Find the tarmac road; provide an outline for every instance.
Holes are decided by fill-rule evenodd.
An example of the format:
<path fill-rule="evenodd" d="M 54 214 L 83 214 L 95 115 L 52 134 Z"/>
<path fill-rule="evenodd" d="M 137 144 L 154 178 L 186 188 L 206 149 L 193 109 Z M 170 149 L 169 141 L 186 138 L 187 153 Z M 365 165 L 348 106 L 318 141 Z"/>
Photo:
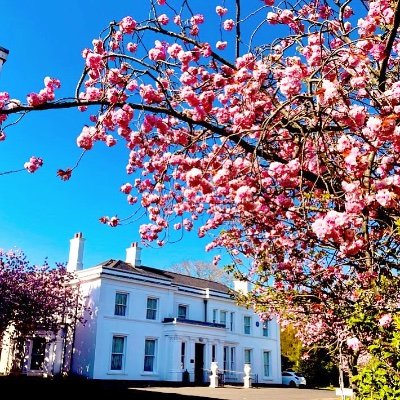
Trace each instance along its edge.
<path fill-rule="evenodd" d="M 218 388 L 202 387 L 154 387 L 140 388 L 141 391 L 154 392 L 169 394 L 176 394 L 180 396 L 197 397 L 202 397 L 206 399 L 239 400 L 326 400 L 339 400 L 341 396 L 336 396 L 334 391 L 326 390 L 307 389 L 287 388 L 264 387 L 245 389 L 241 387 L 224 385 L 226 386 Z"/>

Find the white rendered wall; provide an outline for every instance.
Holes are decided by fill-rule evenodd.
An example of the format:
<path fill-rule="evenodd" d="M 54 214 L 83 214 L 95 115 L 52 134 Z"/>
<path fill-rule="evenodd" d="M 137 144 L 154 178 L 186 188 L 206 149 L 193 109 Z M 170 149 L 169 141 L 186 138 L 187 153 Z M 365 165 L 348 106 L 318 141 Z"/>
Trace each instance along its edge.
<path fill-rule="evenodd" d="M 236 369 L 242 372 L 244 364 L 244 349 L 251 348 L 253 356 L 252 363 L 252 372 L 258 374 L 259 383 L 281 383 L 279 331 L 275 321 L 269 321 L 270 334 L 269 338 L 262 337 L 262 321 L 257 328 L 258 316 L 250 311 L 239 307 L 231 300 L 211 297 L 208 300 L 208 322 L 212 322 L 212 309 L 227 311 L 227 329 L 181 323 L 162 323 L 163 319 L 177 317 L 178 304 L 188 305 L 188 319 L 204 321 L 204 296 L 178 292 L 176 288 L 161 286 L 132 280 L 103 278 L 98 306 L 93 372 L 87 376 L 98 379 L 145 380 L 181 380 L 180 354 L 182 341 L 186 342 L 186 358 L 185 367 L 193 377 L 194 364 L 189 361 L 194 359 L 195 343 L 204 343 L 204 368 L 209 370 L 211 362 L 211 345 L 216 345 L 217 360 L 221 369 L 223 365 L 223 346 L 234 346 L 236 350 Z M 122 371 L 110 371 L 112 338 L 114 334 L 126 336 L 124 367 Z M 146 338 L 157 339 L 156 370 L 152 372 L 143 372 L 144 356 L 144 344 Z M 114 316 L 115 295 L 117 291 L 128 293 L 127 316 Z M 146 320 L 147 297 L 158 298 L 158 312 L 156 320 Z M 263 377 L 263 351 L 271 351 L 271 372 L 269 377 Z M 252 315 L 251 335 L 244 334 L 243 329 L 243 315 Z M 230 315 L 233 311 L 235 316 L 234 331 L 230 332 Z"/>

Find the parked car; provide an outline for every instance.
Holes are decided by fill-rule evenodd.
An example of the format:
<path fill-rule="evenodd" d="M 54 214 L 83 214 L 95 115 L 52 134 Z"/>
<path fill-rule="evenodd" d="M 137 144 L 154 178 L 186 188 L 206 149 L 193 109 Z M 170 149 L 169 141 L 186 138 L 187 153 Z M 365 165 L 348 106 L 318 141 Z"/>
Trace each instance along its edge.
<path fill-rule="evenodd" d="M 301 374 L 297 372 L 293 371 L 283 371 L 282 374 L 282 383 L 284 386 L 302 388 L 302 387 L 306 387 L 306 381 L 305 377 Z"/>

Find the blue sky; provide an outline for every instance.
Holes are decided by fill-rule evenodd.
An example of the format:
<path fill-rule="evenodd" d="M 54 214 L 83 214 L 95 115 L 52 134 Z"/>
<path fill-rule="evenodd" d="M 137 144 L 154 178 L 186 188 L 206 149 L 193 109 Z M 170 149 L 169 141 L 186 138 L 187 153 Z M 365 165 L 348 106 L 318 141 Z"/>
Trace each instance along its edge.
<path fill-rule="evenodd" d="M 69 182 L 63 182 L 56 177 L 56 171 L 73 165 L 81 153 L 76 144 L 76 138 L 84 124 L 88 122 L 88 113 L 81 113 L 75 109 L 34 113 L 26 116 L 18 125 L 7 130 L 7 141 L 0 142 L 0 172 L 18 169 L 33 155 L 44 158 L 44 167 L 34 174 L 23 172 L 0 176 L 1 193 L 0 200 L 0 248 L 7 249 L 15 248 L 23 250 L 32 262 L 41 263 L 47 256 L 51 264 L 55 261 L 64 262 L 68 259 L 69 239 L 77 232 L 83 232 L 86 239 L 84 265 L 88 267 L 110 258 L 124 258 L 126 249 L 132 241 L 139 241 L 138 226 L 148 220 L 116 228 L 110 228 L 99 223 L 98 218 L 104 215 L 128 215 L 131 210 L 126 204 L 125 195 L 119 192 L 119 186 L 129 180 L 125 172 L 127 157 L 123 145 L 108 149 L 98 146 L 86 155 L 83 162 Z M 91 46 L 91 42 L 111 20 L 119 20 L 128 14 L 139 20 L 147 16 L 149 1 L 115 1 L 111 4 L 96 0 L 58 2 L 43 0 L 35 2 L 23 0 L 17 3 L 3 2 L 0 15 L 0 45 L 10 50 L 9 57 L 0 75 L 0 91 L 8 91 L 11 97 L 24 99 L 30 91 L 39 91 L 43 86 L 43 77 L 49 76 L 61 79 L 62 89 L 57 92 L 58 97 L 66 96 L 73 92 L 83 64 L 80 50 Z M 169 244 L 162 248 L 145 249 L 141 252 L 143 264 L 165 269 L 184 260 L 196 260 L 211 261 L 214 254 L 203 251 L 208 240 L 199 240 L 194 231 L 177 243 Z M 216 1 L 210 1 L 210 6 L 215 9 Z"/>

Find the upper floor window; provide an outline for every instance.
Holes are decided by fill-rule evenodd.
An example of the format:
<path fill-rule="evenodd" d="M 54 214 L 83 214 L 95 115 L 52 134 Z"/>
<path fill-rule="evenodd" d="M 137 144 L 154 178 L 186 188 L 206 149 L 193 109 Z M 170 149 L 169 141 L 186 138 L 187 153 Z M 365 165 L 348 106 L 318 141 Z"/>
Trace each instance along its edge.
<path fill-rule="evenodd" d="M 127 314 L 127 308 L 128 294 L 126 293 L 117 292 L 115 298 L 115 304 L 114 315 L 119 316 L 126 316 Z"/>
<path fill-rule="evenodd" d="M 145 341 L 145 345 L 144 366 L 144 371 L 149 372 L 154 372 L 156 367 L 156 345 L 157 341 L 154 339 L 146 339 Z"/>
<path fill-rule="evenodd" d="M 211 322 L 216 323 L 218 322 L 217 317 L 218 319 L 218 311 L 217 309 L 213 309 L 213 321 Z"/>
<path fill-rule="evenodd" d="M 264 337 L 268 337 L 269 335 L 269 321 L 264 321 L 262 327 L 262 332 Z"/>
<path fill-rule="evenodd" d="M 179 305 L 178 308 L 178 318 L 187 319 L 188 313 L 188 306 L 186 305 Z"/>
<path fill-rule="evenodd" d="M 111 363 L 110 369 L 113 370 L 119 371 L 123 370 L 124 357 L 125 351 L 125 347 L 126 337 L 124 336 L 113 336 L 112 344 Z"/>
<path fill-rule="evenodd" d="M 227 320 L 227 312 L 225 311 L 220 311 L 220 324 L 224 325 L 226 328 Z"/>
<path fill-rule="evenodd" d="M 234 329 L 234 324 L 235 314 L 236 313 L 232 312 L 230 314 L 230 331 L 232 331 L 233 333 Z"/>
<path fill-rule="evenodd" d="M 146 318 L 152 320 L 156 320 L 157 316 L 158 300 L 157 298 L 148 298 L 147 301 L 147 307 Z"/>
<path fill-rule="evenodd" d="M 251 334 L 251 317 L 249 316 L 244 316 L 244 334 Z"/>

